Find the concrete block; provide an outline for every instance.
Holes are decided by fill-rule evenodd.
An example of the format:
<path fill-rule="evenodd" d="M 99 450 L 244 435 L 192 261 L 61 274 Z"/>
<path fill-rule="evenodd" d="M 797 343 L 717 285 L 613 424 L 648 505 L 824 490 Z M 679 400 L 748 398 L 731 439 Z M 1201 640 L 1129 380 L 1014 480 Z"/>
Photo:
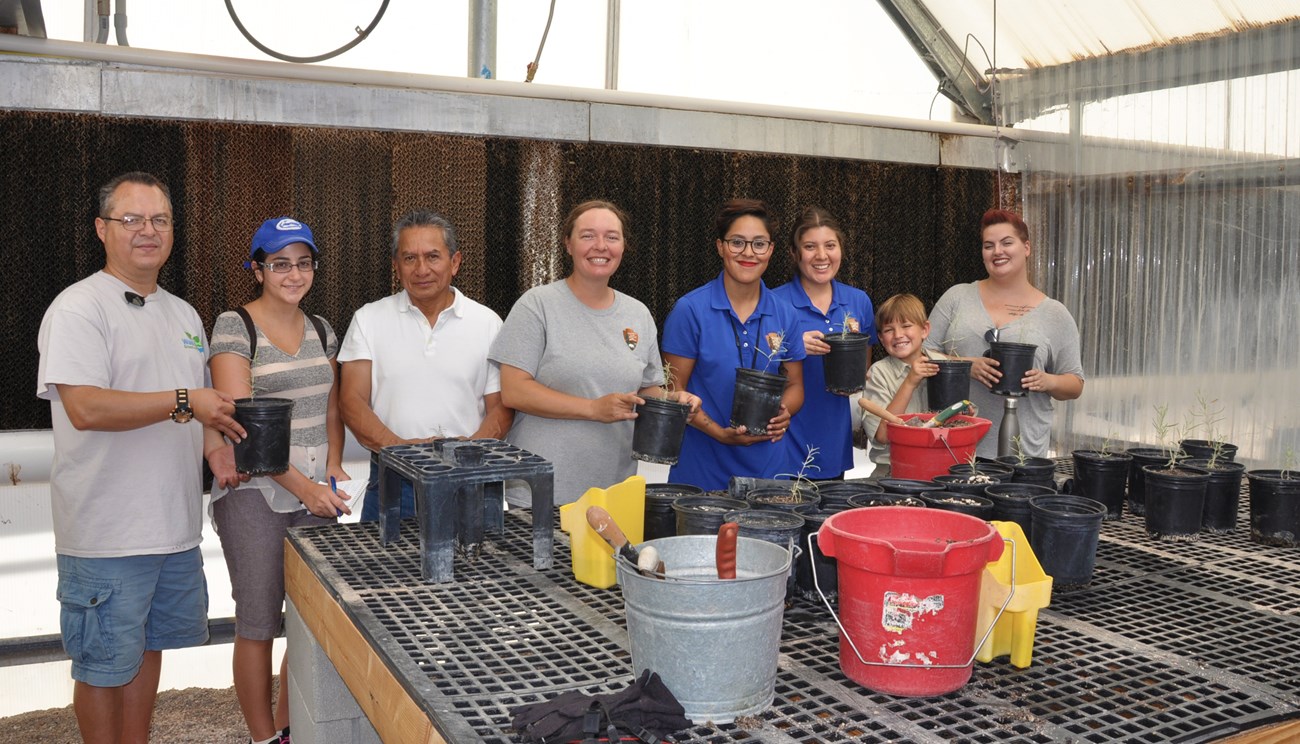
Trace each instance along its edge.
<path fill-rule="evenodd" d="M 314 638 L 291 601 L 287 601 L 286 628 L 288 663 L 291 681 L 299 691 L 303 699 L 306 713 L 316 722 L 341 721 L 360 717 L 364 718 L 363 712 L 321 646 Z"/>

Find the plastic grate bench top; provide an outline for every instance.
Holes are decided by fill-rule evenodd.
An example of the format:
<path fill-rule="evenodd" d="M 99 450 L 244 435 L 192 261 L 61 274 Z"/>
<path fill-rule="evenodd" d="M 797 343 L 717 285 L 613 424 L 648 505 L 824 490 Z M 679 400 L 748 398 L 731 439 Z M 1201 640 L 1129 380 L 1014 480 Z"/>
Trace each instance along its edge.
<path fill-rule="evenodd" d="M 1202 535 L 1197 543 L 1157 542 L 1147 537 L 1139 516 L 1104 523 L 1094 579 L 1089 588 L 1055 592 L 1050 607 L 1039 612 L 1033 666 L 1020 671 L 1003 659 L 976 665 L 971 681 L 960 691 L 932 698 L 902 698 L 869 692 L 840 673 L 837 628 L 824 606 L 798 598 L 786 611 L 774 705 L 760 715 L 723 726 L 696 726 L 673 736 L 678 743 L 773 742 L 1206 742 L 1300 714 L 1300 572 L 1295 551 L 1250 543 L 1245 497 L 1238 529 L 1227 535 Z M 292 531 L 291 540 L 379 655 L 431 715 L 459 719 L 442 731 L 474 732 L 448 741 L 518 742 L 509 725 L 509 709 L 575 689 L 594 694 L 618 691 L 633 679 L 619 588 L 596 590 L 573 580 L 566 534 L 556 531 L 554 568 L 533 569 L 530 512 L 513 509 L 506 514 L 504 535 L 490 535 L 484 554 L 472 563 L 457 556 L 455 583 L 432 585 L 421 582 L 416 529 L 405 529 L 396 543 L 381 545 L 377 525 L 337 525 Z"/>

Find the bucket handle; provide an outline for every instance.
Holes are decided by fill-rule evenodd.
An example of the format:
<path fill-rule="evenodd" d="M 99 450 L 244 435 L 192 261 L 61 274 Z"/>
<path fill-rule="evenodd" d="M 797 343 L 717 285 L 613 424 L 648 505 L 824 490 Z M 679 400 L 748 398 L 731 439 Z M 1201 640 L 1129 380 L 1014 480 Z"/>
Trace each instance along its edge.
<path fill-rule="evenodd" d="M 947 437 L 940 437 L 939 441 L 942 442 L 945 448 L 953 459 L 955 463 L 960 464 L 962 461 L 957 456 L 947 441 Z"/>
<path fill-rule="evenodd" d="M 623 564 L 631 574 L 639 574 L 667 581 L 688 584 L 707 584 L 712 585 L 750 580 L 755 577 L 745 577 L 739 576 L 735 579 L 697 578 L 686 576 L 676 576 L 647 569 L 640 568 L 620 552 L 616 552 L 612 557 L 615 562 Z M 788 547 L 787 559 L 783 568 L 770 575 L 775 575 L 779 573 L 789 573 L 794 563 L 802 553 L 802 548 L 795 544 L 793 538 L 786 545 L 777 547 Z"/>
<path fill-rule="evenodd" d="M 995 617 L 982 637 L 975 644 L 970 657 L 964 664 L 899 664 L 866 660 L 822 590 L 814 567 L 812 574 L 815 587 L 825 606 L 831 613 L 843 635 L 861 663 L 870 666 L 880 666 L 896 668 L 909 666 L 930 669 L 957 669 L 971 666 L 980 650 L 987 641 L 1015 594 L 1016 556 L 1016 544 L 1014 539 L 1003 537 L 1003 542 L 1011 546 L 1011 562 L 1010 591 Z M 810 555 L 813 548 L 812 539 L 815 533 L 810 533 L 807 542 Z"/>

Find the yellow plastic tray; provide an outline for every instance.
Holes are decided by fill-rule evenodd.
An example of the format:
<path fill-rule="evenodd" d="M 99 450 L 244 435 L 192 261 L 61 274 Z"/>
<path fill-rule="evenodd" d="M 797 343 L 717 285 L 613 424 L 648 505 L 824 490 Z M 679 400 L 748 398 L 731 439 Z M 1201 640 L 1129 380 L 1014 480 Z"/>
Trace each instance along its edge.
<path fill-rule="evenodd" d="M 617 582 L 612 548 L 586 521 L 586 510 L 592 506 L 600 506 L 609 512 L 633 546 L 643 541 L 646 481 L 644 477 L 635 475 L 606 489 L 590 488 L 577 501 L 560 506 L 560 528 L 570 535 L 573 574 L 578 581 L 597 588 L 609 588 Z"/>
<path fill-rule="evenodd" d="M 1012 540 L 1015 545 L 1014 593 L 1005 611 L 975 656 L 979 662 L 990 662 L 995 658 L 1010 655 L 1010 663 L 1017 668 L 1028 668 L 1031 663 L 1039 609 L 1049 606 L 1053 580 L 1043 570 L 1019 524 L 1008 521 L 992 521 L 994 526 L 1004 538 Z M 997 561 L 989 563 L 982 576 L 981 595 L 975 642 L 984 636 L 1012 589 L 1012 551 L 1008 548 Z"/>

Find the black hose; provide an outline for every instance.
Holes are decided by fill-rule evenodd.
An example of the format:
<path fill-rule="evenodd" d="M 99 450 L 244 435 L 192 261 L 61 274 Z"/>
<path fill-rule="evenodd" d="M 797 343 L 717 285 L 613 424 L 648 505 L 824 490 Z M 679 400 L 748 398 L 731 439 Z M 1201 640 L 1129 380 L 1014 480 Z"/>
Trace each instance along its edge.
<path fill-rule="evenodd" d="M 340 48 L 320 55 L 309 57 L 297 57 L 276 52 L 258 41 L 245 27 L 240 20 L 234 8 L 231 0 L 225 0 L 225 5 L 232 20 L 238 29 L 251 44 L 264 53 L 272 57 L 285 61 L 299 63 L 312 63 L 326 60 L 339 55 L 349 50 L 368 37 L 381 20 L 389 4 L 389 0 L 383 0 L 378 12 L 370 24 L 363 30 L 357 27 L 358 36 Z"/>

